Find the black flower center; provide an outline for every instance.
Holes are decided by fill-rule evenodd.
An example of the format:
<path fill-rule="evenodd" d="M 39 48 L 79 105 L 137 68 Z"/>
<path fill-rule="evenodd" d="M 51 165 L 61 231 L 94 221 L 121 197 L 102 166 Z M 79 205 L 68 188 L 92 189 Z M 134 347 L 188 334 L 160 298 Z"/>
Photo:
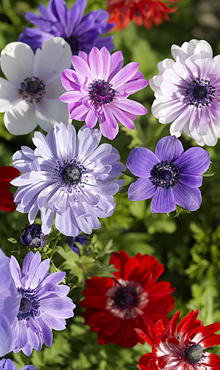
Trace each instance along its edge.
<path fill-rule="evenodd" d="M 137 289 L 135 289 L 128 286 L 126 287 L 121 287 L 116 291 L 114 299 L 115 304 L 119 309 L 121 311 L 127 310 L 130 311 L 135 307 L 137 307 L 140 300 L 140 297 L 136 290 Z"/>
<path fill-rule="evenodd" d="M 87 175 L 83 175 L 86 173 L 86 168 L 74 159 L 72 160 L 66 160 L 62 166 L 59 162 L 54 171 L 54 178 L 55 178 L 59 181 L 61 185 L 63 190 L 65 189 L 71 193 L 73 188 L 74 190 L 79 191 L 79 189 L 77 190 L 77 185 L 80 185 L 81 188 L 83 188 L 87 181 Z"/>
<path fill-rule="evenodd" d="M 198 344 L 193 344 L 185 350 L 184 355 L 185 358 L 188 363 L 192 364 L 192 365 L 197 363 L 203 356 L 203 348 Z"/>
<path fill-rule="evenodd" d="M 68 165 L 68 166 L 64 168 L 61 174 L 62 181 L 67 184 L 70 185 L 76 184 L 79 183 L 82 176 L 82 174 L 80 168 L 75 165 Z"/>
<path fill-rule="evenodd" d="M 203 106 L 208 106 L 213 100 L 215 93 L 215 89 L 216 88 L 211 85 L 209 80 L 205 80 L 197 78 L 190 83 L 188 83 L 188 87 L 186 91 L 186 97 L 189 97 L 189 104 L 192 105 L 197 106 L 195 107 L 200 108 Z"/>
<path fill-rule="evenodd" d="M 21 86 L 19 90 L 19 93 L 24 97 L 22 98 L 28 102 L 33 103 L 34 99 L 38 104 L 42 98 L 45 93 L 45 85 L 42 80 L 41 80 L 37 77 L 36 77 L 32 76 L 34 77 L 29 77 L 25 79 L 24 80 L 21 84 Z"/>
<path fill-rule="evenodd" d="M 103 80 L 96 80 L 91 83 L 89 87 L 89 92 L 90 96 L 94 102 L 101 105 L 102 104 L 106 104 L 111 102 L 112 101 L 113 101 L 115 95 L 115 91 L 116 90 L 112 89 L 112 84 Z"/>
<path fill-rule="evenodd" d="M 22 296 L 20 303 L 19 311 L 17 316 L 18 320 L 21 320 L 26 319 L 24 320 L 29 320 L 30 317 L 35 317 L 38 313 L 38 308 L 40 307 L 40 303 L 39 302 L 38 297 L 34 292 L 34 291 L 29 289 L 27 290 L 22 288 L 18 288 L 18 291 Z"/>
<path fill-rule="evenodd" d="M 177 167 L 170 161 L 163 161 L 155 165 L 151 171 L 151 175 L 150 179 L 155 186 L 158 187 L 158 186 L 164 188 L 168 189 L 169 188 L 175 186 L 178 181 L 179 177 L 179 171 Z"/>

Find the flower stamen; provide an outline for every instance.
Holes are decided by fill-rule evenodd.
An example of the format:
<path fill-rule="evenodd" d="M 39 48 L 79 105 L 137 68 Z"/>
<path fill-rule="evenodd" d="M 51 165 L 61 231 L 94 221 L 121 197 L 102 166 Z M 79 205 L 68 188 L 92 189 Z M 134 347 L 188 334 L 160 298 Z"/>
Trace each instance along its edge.
<path fill-rule="evenodd" d="M 109 103 L 113 101 L 115 95 L 115 91 L 110 83 L 100 79 L 92 82 L 89 87 L 89 94 L 94 103 L 100 104 L 105 104 Z"/>
<path fill-rule="evenodd" d="M 211 85 L 209 80 L 206 80 L 197 78 L 190 83 L 188 83 L 188 87 L 185 94 L 186 97 L 189 97 L 189 103 L 190 105 L 194 105 L 195 107 L 200 108 L 203 106 L 207 106 L 211 104 L 215 95 L 215 89 L 216 88 Z"/>
<path fill-rule="evenodd" d="M 19 93 L 23 96 L 23 100 L 26 100 L 26 102 L 33 103 L 34 99 L 35 101 L 35 102 L 39 103 L 43 97 L 43 96 L 45 93 L 45 86 L 44 82 L 37 77 L 33 76 L 34 77 L 29 77 L 25 78 L 23 82 L 21 84 L 21 88 L 19 89 Z"/>

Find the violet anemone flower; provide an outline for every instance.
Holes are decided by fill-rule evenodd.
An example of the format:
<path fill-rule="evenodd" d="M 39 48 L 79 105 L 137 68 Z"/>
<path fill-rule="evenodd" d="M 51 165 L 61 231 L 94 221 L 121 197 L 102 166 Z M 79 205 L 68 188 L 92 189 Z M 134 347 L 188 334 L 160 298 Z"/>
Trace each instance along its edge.
<path fill-rule="evenodd" d="M 0 370 L 18 370 L 18 369 L 13 362 L 9 359 L 3 359 L 1 360 L 0 361 Z M 25 366 L 20 370 L 36 370 L 35 366 L 31 365 L 27 365 Z"/>
<path fill-rule="evenodd" d="M 33 253 L 31 250 L 24 258 L 22 269 L 21 270 L 16 258 L 12 255 L 10 263 L 11 273 L 15 283 L 17 290 L 21 296 L 19 311 L 12 327 L 13 339 L 11 349 L 16 353 L 22 350 L 26 356 L 30 356 L 33 349 L 40 351 L 44 342 L 48 348 L 52 345 L 53 336 L 52 329 L 59 330 L 65 329 L 66 325 L 65 319 L 73 317 L 73 312 L 75 305 L 69 297 L 66 297 L 70 288 L 66 285 L 60 284 L 64 278 L 66 274 L 65 272 L 57 272 L 50 274 L 49 270 L 50 264 L 50 258 L 41 262 L 41 256 L 39 252 Z"/>
<path fill-rule="evenodd" d="M 99 118 L 99 123 L 101 132 L 104 136 L 110 139 L 114 139 L 118 132 L 118 121 L 130 129 L 135 129 L 134 122 L 136 115 L 143 115 L 147 113 L 147 109 L 138 102 L 126 99 L 129 95 L 134 93 L 147 86 L 148 82 L 144 77 L 142 73 L 138 70 L 139 64 L 135 62 L 130 63 L 123 68 L 123 56 L 121 50 L 111 55 L 104 46 L 100 51 L 94 46 L 89 55 L 81 51 L 78 56 L 72 56 L 72 63 L 74 70 L 67 69 L 62 74 L 61 78 L 63 85 L 67 92 L 60 96 L 60 100 L 67 103 L 69 108 L 70 118 L 81 121 L 85 121 L 88 127 L 93 128 Z"/>
<path fill-rule="evenodd" d="M 20 236 L 21 241 L 24 245 L 29 247 L 31 249 L 36 248 L 40 248 L 38 247 L 44 248 L 47 242 L 47 239 L 48 235 L 44 235 L 41 229 L 41 225 L 39 224 L 31 224 L 24 228 Z"/>
<path fill-rule="evenodd" d="M 41 49 L 38 49 L 35 55 L 29 45 L 19 42 L 13 42 L 7 45 L 3 50 L 1 54 L 1 68 L 5 76 L 8 80 L 0 77 L 0 112 L 5 112 L 4 117 L 4 123 L 9 132 L 14 135 L 21 135 L 29 133 L 39 125 L 44 131 L 50 131 L 56 123 L 62 122 L 69 124 L 69 114 L 66 105 L 57 99 L 64 90 L 61 83 L 60 78 L 62 71 L 71 65 L 71 51 L 69 45 L 61 38 L 54 38 L 45 42 Z"/>
<path fill-rule="evenodd" d="M 101 137 L 101 131 L 84 126 L 79 130 L 77 139 L 74 126 L 70 124 L 67 127 L 62 123 L 54 127 L 46 137 L 40 132 L 35 132 L 33 140 L 36 147 L 34 151 L 27 147 L 22 147 L 21 151 L 16 152 L 13 157 L 13 165 L 25 174 L 13 180 L 13 185 L 19 186 L 15 196 L 15 201 L 18 205 L 16 210 L 28 214 L 29 222 L 33 223 L 39 209 L 41 211 L 42 231 L 45 235 L 49 234 L 55 216 L 55 225 L 58 230 L 65 235 L 75 237 L 81 233 L 92 234 L 92 229 L 96 229 L 101 226 L 98 216 L 103 218 L 111 216 L 115 208 L 115 204 L 113 196 L 118 190 L 125 180 L 117 180 L 125 166 L 119 162 L 120 158 L 118 151 L 109 144 L 103 144 L 98 147 Z"/>
<path fill-rule="evenodd" d="M 12 340 L 12 332 L 11 327 L 16 318 L 18 312 L 20 300 L 20 296 L 16 289 L 15 284 L 11 275 L 10 266 L 10 260 L 4 253 L 0 248 L 0 294 L 1 298 L 0 301 L 0 357 L 4 356 L 4 355 L 10 351 Z"/>
<path fill-rule="evenodd" d="M 32 12 L 25 13 L 25 18 L 39 28 L 29 28 L 25 27 L 22 33 L 17 40 L 27 43 L 35 52 L 37 48 L 41 48 L 44 42 L 49 39 L 57 36 L 64 38 L 69 44 L 73 54 L 78 54 L 79 50 L 89 53 L 94 45 L 100 49 L 103 45 L 110 51 L 114 50 L 114 45 L 112 41 L 113 36 L 99 37 L 111 30 L 115 23 L 107 23 L 109 15 L 105 10 L 98 9 L 83 16 L 83 14 L 87 4 L 87 0 L 77 0 L 70 10 L 68 10 L 65 0 L 50 0 L 48 4 L 48 8 L 41 4 L 39 6 L 39 10 L 40 16 Z"/>
<path fill-rule="evenodd" d="M 155 154 L 146 148 L 142 147 L 137 148 L 131 151 L 127 161 L 127 167 L 138 179 L 128 187 L 128 199 L 135 201 L 152 198 L 151 205 L 151 209 L 152 213 L 168 213 L 176 209 L 176 204 L 190 211 L 194 211 L 199 208 L 202 200 L 201 193 L 198 187 L 202 186 L 202 174 L 206 172 L 210 165 L 210 157 L 207 151 L 198 147 L 193 147 L 184 152 L 182 144 L 175 136 L 167 136 L 158 141 L 155 151 Z"/>
<path fill-rule="evenodd" d="M 171 59 L 166 59 L 158 64 L 159 75 L 152 78 L 149 82 L 150 86 L 155 93 L 155 100 L 152 106 L 152 112 L 155 117 L 159 119 L 159 122 L 164 124 L 172 122 L 170 129 L 171 135 L 180 136 L 183 130 L 189 136 L 196 140 L 199 145 L 209 145 L 214 146 L 220 136 L 220 55 L 213 58 L 211 46 L 205 40 L 191 40 L 190 42 L 186 42 L 180 47 L 176 45 L 172 45 L 171 52 L 175 61 Z"/>

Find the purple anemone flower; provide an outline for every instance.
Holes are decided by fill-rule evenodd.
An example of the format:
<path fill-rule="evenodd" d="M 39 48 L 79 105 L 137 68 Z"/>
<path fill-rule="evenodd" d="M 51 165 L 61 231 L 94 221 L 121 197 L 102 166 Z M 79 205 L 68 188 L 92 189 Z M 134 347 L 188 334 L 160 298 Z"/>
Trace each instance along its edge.
<path fill-rule="evenodd" d="M 0 297 L 1 295 L 0 304 L 0 357 L 4 356 L 4 355 L 10 351 L 12 340 L 12 334 L 11 327 L 17 315 L 19 307 L 19 294 L 16 289 L 15 284 L 11 275 L 10 266 L 10 260 L 7 256 L 6 257 L 4 253 L 0 248 Z"/>
<path fill-rule="evenodd" d="M 84 235 L 80 235 L 76 237 L 69 237 L 67 240 L 67 242 L 72 250 L 77 254 L 79 255 L 79 249 L 77 245 L 76 246 L 75 241 L 76 243 L 80 243 L 83 247 L 86 246 L 88 240 L 88 236 Z M 90 249 L 88 254 L 92 251 Z"/>
<path fill-rule="evenodd" d="M 11 273 L 15 283 L 17 290 L 21 297 L 19 310 L 12 327 L 13 339 L 11 349 L 16 353 L 22 350 L 26 356 L 30 356 L 33 349 L 40 351 L 44 342 L 48 348 L 51 346 L 53 338 L 52 329 L 59 330 L 65 329 L 66 325 L 65 319 L 73 317 L 73 312 L 75 305 L 69 297 L 66 297 L 70 288 L 66 285 L 60 284 L 64 278 L 66 274 L 65 272 L 57 272 L 50 274 L 49 269 L 51 260 L 47 259 L 41 262 L 41 256 L 39 252 L 34 253 L 31 251 L 24 257 L 22 271 L 16 259 L 13 255 L 10 262 Z"/>
<path fill-rule="evenodd" d="M 128 193 L 128 199 L 135 201 L 152 198 L 151 205 L 151 209 L 152 213 L 168 213 L 176 209 L 176 204 L 190 211 L 194 211 L 199 208 L 202 200 L 201 193 L 198 187 L 202 186 L 202 175 L 209 168 L 210 162 L 210 157 L 208 152 L 201 148 L 195 147 L 188 149 L 185 153 L 181 142 L 174 136 L 167 136 L 158 141 L 156 147 L 155 154 L 146 148 L 142 147 L 137 148 L 131 151 L 127 161 L 127 166 L 131 173 L 139 178 L 129 186 Z"/>
<path fill-rule="evenodd" d="M 18 370 L 18 369 L 13 362 L 9 359 L 3 359 L 1 360 L 0 361 L 0 370 Z M 25 366 L 20 370 L 36 370 L 35 366 L 31 365 L 27 365 Z"/>
<path fill-rule="evenodd" d="M 101 132 L 104 136 L 110 139 L 114 139 L 118 132 L 118 121 L 130 129 L 135 129 L 134 122 L 136 115 L 143 115 L 147 113 L 147 109 L 138 102 L 126 99 L 129 95 L 134 93 L 147 86 L 148 82 L 139 70 L 139 64 L 135 62 L 130 63 L 123 68 L 123 56 L 121 50 L 111 55 L 104 46 L 100 51 L 94 46 L 89 55 L 81 51 L 78 56 L 72 56 L 72 63 L 74 70 L 68 69 L 64 70 L 61 77 L 62 83 L 67 92 L 60 96 L 60 100 L 68 104 L 71 119 L 85 121 L 88 127 L 93 128 L 99 118 L 99 123 Z"/>
<path fill-rule="evenodd" d="M 186 42 L 180 47 L 176 45 L 172 45 L 171 52 L 175 61 L 171 59 L 166 59 L 158 64 L 159 75 L 153 77 L 149 82 L 150 86 L 155 93 L 155 100 L 152 106 L 152 112 L 155 117 L 159 119 L 159 122 L 164 124 L 172 122 L 170 129 L 171 135 L 180 136 L 183 130 L 189 136 L 196 140 L 199 145 L 209 145 L 214 146 L 220 136 L 220 55 L 213 58 L 211 46 L 205 40 L 191 40 L 190 42 Z"/>
<path fill-rule="evenodd" d="M 67 127 L 62 123 L 54 127 L 46 137 L 40 132 L 35 132 L 33 140 L 36 147 L 34 151 L 27 147 L 22 147 L 21 151 L 16 152 L 13 157 L 15 167 L 20 169 L 24 174 L 14 180 L 12 184 L 19 187 L 15 195 L 15 201 L 18 205 L 17 210 L 23 213 L 29 213 L 29 222 L 33 223 L 39 209 L 41 211 L 42 231 L 45 235 L 49 234 L 55 216 L 55 225 L 58 230 L 65 235 L 74 237 L 82 233 L 91 234 L 93 229 L 101 227 L 98 217 L 110 217 L 114 211 L 115 205 L 113 196 L 118 190 L 125 180 L 117 180 L 125 166 L 119 162 L 120 158 L 119 152 L 109 144 L 103 144 L 98 147 L 101 137 L 101 131 L 84 126 L 79 130 L 77 139 L 74 126 L 70 124 Z"/>
<path fill-rule="evenodd" d="M 24 28 L 23 33 L 19 36 L 18 40 L 27 43 L 35 52 L 37 48 L 41 47 L 45 41 L 56 36 L 64 38 L 69 44 L 73 54 L 78 54 L 79 51 L 90 52 L 93 46 L 100 48 L 104 45 L 110 51 L 114 50 L 114 45 L 112 41 L 113 36 L 99 37 L 111 30 L 115 24 L 113 23 L 106 23 L 110 15 L 105 11 L 100 9 L 90 12 L 83 16 L 83 14 L 87 4 L 87 0 L 77 0 L 70 10 L 68 10 L 65 0 L 50 0 L 48 4 L 48 8 L 41 4 L 39 6 L 39 10 L 40 16 L 32 12 L 27 12 L 24 17 L 39 28 Z"/>
<path fill-rule="evenodd" d="M 25 227 L 20 236 L 22 243 L 30 248 L 40 248 L 38 247 L 44 248 L 44 247 L 46 244 L 48 235 L 44 235 L 41 229 L 41 225 L 37 224 L 33 224 L 26 227 Z"/>

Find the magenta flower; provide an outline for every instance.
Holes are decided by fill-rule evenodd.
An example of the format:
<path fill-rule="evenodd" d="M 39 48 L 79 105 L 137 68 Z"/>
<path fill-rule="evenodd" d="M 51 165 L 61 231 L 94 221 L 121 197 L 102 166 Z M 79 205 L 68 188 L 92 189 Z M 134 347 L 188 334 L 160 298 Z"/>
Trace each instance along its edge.
<path fill-rule="evenodd" d="M 59 330 L 65 329 L 66 325 L 65 319 L 73 317 L 73 311 L 75 305 L 70 298 L 66 297 L 69 291 L 69 287 L 65 285 L 60 284 L 64 278 L 66 274 L 65 272 L 56 272 L 52 274 L 49 273 L 50 262 L 49 258 L 41 262 L 41 256 L 39 252 L 35 254 L 31 251 L 26 255 L 21 269 L 15 257 L 12 255 L 10 263 L 11 273 L 18 292 L 21 298 L 19 310 L 12 327 L 12 331 L 13 339 L 11 349 L 16 353 L 22 350 L 27 356 L 31 355 L 33 349 L 40 351 L 44 342 L 48 348 L 51 346 L 53 338 L 52 329 Z"/>
<path fill-rule="evenodd" d="M 136 115 L 143 115 L 147 113 L 147 109 L 138 102 L 126 99 L 128 96 L 147 86 L 148 82 L 144 77 L 142 73 L 138 70 L 139 64 L 135 62 L 130 63 L 123 68 L 123 54 L 119 51 L 111 55 L 104 46 L 100 51 L 94 46 L 89 55 L 79 51 L 79 56 L 72 56 L 72 63 L 74 70 L 68 69 L 64 70 L 61 79 L 63 85 L 67 92 L 60 96 L 60 100 L 67 103 L 71 118 L 80 121 L 85 121 L 88 127 L 93 128 L 99 118 L 99 123 L 101 132 L 104 136 L 110 139 L 114 139 L 118 132 L 118 121 L 130 129 L 135 129 L 134 122 Z"/>
<path fill-rule="evenodd" d="M 168 213 L 176 209 L 176 204 L 190 211 L 194 211 L 199 208 L 202 200 L 201 193 L 198 187 L 202 186 L 202 175 L 209 168 L 210 162 L 209 152 L 201 148 L 195 147 L 188 149 L 185 153 L 181 142 L 174 136 L 168 136 L 163 138 L 158 142 L 155 150 L 155 154 L 146 148 L 142 147 L 137 148 L 131 151 L 127 161 L 127 167 L 138 179 L 128 187 L 128 199 L 135 201 L 152 198 L 151 207 L 152 213 Z"/>
<path fill-rule="evenodd" d="M 175 61 L 171 59 L 166 59 L 158 64 L 159 75 L 152 78 L 149 82 L 152 89 L 155 93 L 155 100 L 152 106 L 152 112 L 155 117 L 159 119 L 159 122 L 164 124 L 172 122 L 170 129 L 171 135 L 180 136 L 182 131 L 194 139 L 200 145 L 215 145 L 220 134 L 220 55 L 213 58 L 211 46 L 205 41 L 191 40 L 190 43 L 186 42 L 180 47 L 176 45 L 172 45 L 171 52 Z"/>

